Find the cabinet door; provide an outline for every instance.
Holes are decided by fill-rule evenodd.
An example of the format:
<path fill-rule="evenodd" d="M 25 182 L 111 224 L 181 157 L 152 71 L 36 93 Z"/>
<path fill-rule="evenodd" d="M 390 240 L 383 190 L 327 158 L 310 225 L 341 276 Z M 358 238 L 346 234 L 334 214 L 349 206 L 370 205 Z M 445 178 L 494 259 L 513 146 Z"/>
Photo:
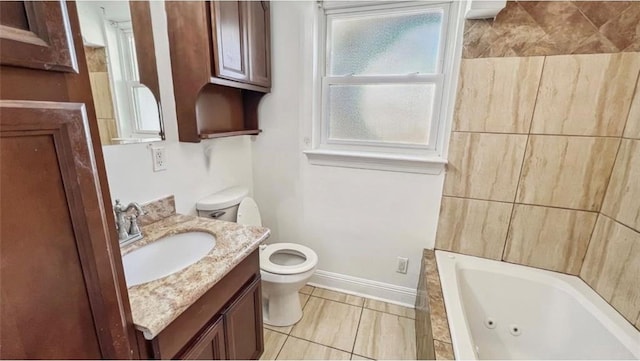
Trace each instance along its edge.
<path fill-rule="evenodd" d="M 77 63 L 70 30 L 70 24 L 66 6 L 63 1 L 53 2 L 1 1 L 0 6 L 0 50 L 0 64 L 37 69 L 73 72 L 78 72 Z"/>
<path fill-rule="evenodd" d="M 227 309 L 224 314 L 225 331 L 225 335 L 227 342 L 227 349 L 229 360 L 241 359 L 245 360 L 252 359 L 258 359 L 264 350 L 263 337 L 261 280 L 258 276 L 250 285 L 243 290 L 241 294 Z"/>
<path fill-rule="evenodd" d="M 86 64 L 75 62 L 75 52 L 84 57 L 75 2 L 0 2 L 0 169 L 0 359 L 129 359 L 138 357 L 128 339 L 134 332 L 111 205 Z"/>
<path fill-rule="evenodd" d="M 222 360 L 227 358 L 224 335 L 223 318 L 219 317 L 208 329 L 204 331 L 200 337 L 195 342 L 179 359 L 192 360 Z"/>
<path fill-rule="evenodd" d="M 245 24 L 246 20 L 245 2 L 241 1 L 211 1 L 211 10 L 213 18 L 212 34 L 214 59 L 214 76 L 232 80 L 247 81 L 249 77 L 248 62 L 246 46 L 247 37 Z"/>
<path fill-rule="evenodd" d="M 270 61 L 270 10 L 268 1 L 251 1 L 246 3 L 247 11 L 247 31 L 250 75 L 249 78 L 250 83 L 262 86 L 267 88 L 271 86 Z"/>

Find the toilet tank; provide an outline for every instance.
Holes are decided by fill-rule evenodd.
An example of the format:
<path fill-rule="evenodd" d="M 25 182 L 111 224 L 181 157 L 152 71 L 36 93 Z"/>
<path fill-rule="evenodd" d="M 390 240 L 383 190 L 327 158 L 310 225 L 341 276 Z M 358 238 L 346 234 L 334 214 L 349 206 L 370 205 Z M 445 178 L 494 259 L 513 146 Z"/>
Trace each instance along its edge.
<path fill-rule="evenodd" d="M 228 188 L 212 194 L 204 198 L 197 202 L 196 207 L 199 216 L 232 222 L 236 222 L 238 209 L 240 203 L 244 198 L 248 196 L 248 189 L 241 186 L 236 186 L 234 187 Z"/>

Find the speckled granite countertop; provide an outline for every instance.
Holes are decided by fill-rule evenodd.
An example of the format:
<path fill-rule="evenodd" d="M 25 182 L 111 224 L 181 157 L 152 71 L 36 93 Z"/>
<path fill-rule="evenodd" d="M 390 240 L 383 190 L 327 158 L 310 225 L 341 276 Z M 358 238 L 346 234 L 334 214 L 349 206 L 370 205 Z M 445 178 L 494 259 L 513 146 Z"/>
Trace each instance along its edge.
<path fill-rule="evenodd" d="M 145 339 L 152 339 L 156 336 L 246 257 L 258 248 L 259 244 L 269 237 L 271 230 L 261 227 L 244 226 L 239 224 L 192 216 L 175 214 L 142 228 L 144 238 L 140 241 L 122 248 L 123 255 L 168 235 L 193 231 L 200 231 L 213 234 L 216 238 L 216 246 L 201 260 L 182 270 L 166 277 L 147 283 L 135 286 L 128 289 L 133 319 L 136 328 L 144 333 Z"/>

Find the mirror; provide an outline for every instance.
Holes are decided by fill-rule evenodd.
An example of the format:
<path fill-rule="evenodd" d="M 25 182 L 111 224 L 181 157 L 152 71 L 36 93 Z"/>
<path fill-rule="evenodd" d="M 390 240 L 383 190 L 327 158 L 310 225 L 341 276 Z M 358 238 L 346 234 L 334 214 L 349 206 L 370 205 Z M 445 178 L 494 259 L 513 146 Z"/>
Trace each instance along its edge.
<path fill-rule="evenodd" d="M 125 144 L 164 140 L 164 133 L 160 108 L 155 49 L 153 42 L 149 5 L 148 1 L 78 1 L 77 6 L 98 125 L 102 145 Z"/>

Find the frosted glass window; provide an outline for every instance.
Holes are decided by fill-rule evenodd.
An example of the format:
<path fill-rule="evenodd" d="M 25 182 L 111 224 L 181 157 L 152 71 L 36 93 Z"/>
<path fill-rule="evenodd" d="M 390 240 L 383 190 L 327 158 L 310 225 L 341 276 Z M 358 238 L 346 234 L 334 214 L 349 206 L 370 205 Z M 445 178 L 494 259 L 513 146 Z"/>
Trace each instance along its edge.
<path fill-rule="evenodd" d="M 424 145 L 428 144 L 433 115 L 434 102 L 436 91 L 436 84 L 422 83 L 416 84 L 378 84 L 356 85 L 330 85 L 329 90 L 329 110 L 328 114 L 329 128 L 329 140 L 381 142 L 399 144 Z"/>
<path fill-rule="evenodd" d="M 434 73 L 438 71 L 439 56 L 444 11 L 438 9 L 416 12 L 361 15 L 356 17 L 335 17 L 330 22 L 330 41 L 329 76 L 340 76 L 349 74 L 360 75 L 380 75 L 418 73 Z"/>

